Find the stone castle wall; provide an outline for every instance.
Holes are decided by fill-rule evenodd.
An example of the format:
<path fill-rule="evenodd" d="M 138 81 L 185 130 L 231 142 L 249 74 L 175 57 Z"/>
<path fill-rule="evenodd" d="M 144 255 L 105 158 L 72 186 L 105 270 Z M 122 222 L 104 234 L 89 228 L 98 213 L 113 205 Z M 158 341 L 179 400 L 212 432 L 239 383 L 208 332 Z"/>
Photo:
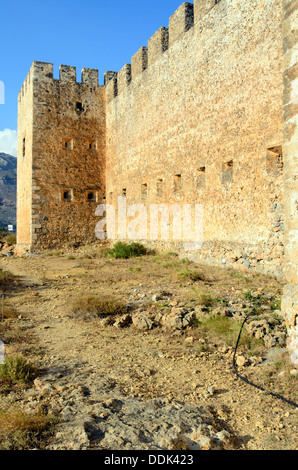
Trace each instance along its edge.
<path fill-rule="evenodd" d="M 284 313 L 287 325 L 288 333 L 288 345 L 292 361 L 297 367 L 298 363 L 298 173 L 298 81 L 297 48 L 298 8 L 297 2 L 293 0 L 283 0 L 283 51 L 284 93 L 283 97 L 284 111 L 284 186 L 285 190 L 284 203 L 285 225 L 285 246 L 284 271 L 287 283 L 284 288 L 284 293 L 282 303 L 282 309 Z"/>
<path fill-rule="evenodd" d="M 126 193 L 127 206 L 141 202 L 145 204 L 202 204 L 204 212 L 203 249 L 187 254 L 194 259 L 231 266 L 252 267 L 260 271 L 281 275 L 283 251 L 283 182 L 282 159 L 283 127 L 282 98 L 283 83 L 282 70 L 282 6 L 280 0 L 248 1 L 233 0 L 209 1 L 195 0 L 194 4 L 185 3 L 171 16 L 168 27 L 162 26 L 119 72 L 106 74 L 107 170 L 107 202 L 116 207 L 118 197 Z M 177 240 L 172 242 L 159 241 L 158 246 L 183 251 L 183 244 Z"/>
<path fill-rule="evenodd" d="M 258 271 L 284 277 L 286 281 L 282 304 L 289 334 L 288 341 L 292 361 L 297 364 L 298 351 L 297 334 L 297 258 L 297 156 L 298 152 L 297 125 L 297 2 L 293 0 L 194 0 L 193 4 L 184 2 L 170 18 L 168 26 L 162 26 L 119 72 L 106 72 L 103 86 L 98 86 L 98 70 L 83 69 L 81 83 L 76 82 L 75 67 L 61 66 L 59 80 L 53 79 L 53 64 L 34 62 L 19 94 L 18 137 L 18 251 L 46 249 L 71 244 L 87 243 L 94 240 L 99 214 L 95 207 L 107 201 L 117 211 L 119 195 L 127 208 L 139 203 L 149 211 L 151 206 L 199 204 L 203 207 L 203 245 L 200 250 L 185 251 L 184 235 L 168 240 L 150 240 L 151 220 L 147 221 L 147 234 L 142 241 L 165 250 L 178 250 L 182 256 L 188 256 L 195 260 Z M 110 239 L 116 242 L 134 218 L 126 216 L 125 221 L 115 218 L 115 232 Z M 174 228 L 174 219 L 169 218 L 168 229 Z"/>
<path fill-rule="evenodd" d="M 67 243 L 87 243 L 93 240 L 98 219 L 95 214 L 96 205 L 106 201 L 117 209 L 118 196 L 126 195 L 126 205 L 142 203 L 148 208 L 153 204 L 201 204 L 203 208 L 203 245 L 201 249 L 184 253 L 184 238 L 150 240 L 150 220 L 148 224 L 147 243 L 168 250 L 176 249 L 195 260 L 282 275 L 284 222 L 283 217 L 283 165 L 282 160 L 283 126 L 282 95 L 283 86 L 282 67 L 282 6 L 279 0 L 250 1 L 245 3 L 238 0 L 195 0 L 193 4 L 184 2 L 170 18 L 168 27 L 161 27 L 119 72 L 106 72 L 103 86 L 98 86 L 98 70 L 83 69 L 81 83 L 76 82 L 76 68 L 61 65 L 59 80 L 53 78 L 53 64 L 34 62 L 19 97 L 19 191 L 18 244 L 36 249 L 58 247 Z M 26 142 L 26 158 L 21 155 L 25 128 L 30 129 Z M 26 82 L 30 80 L 29 90 L 25 92 Z M 116 224 L 115 241 L 119 237 Z"/>

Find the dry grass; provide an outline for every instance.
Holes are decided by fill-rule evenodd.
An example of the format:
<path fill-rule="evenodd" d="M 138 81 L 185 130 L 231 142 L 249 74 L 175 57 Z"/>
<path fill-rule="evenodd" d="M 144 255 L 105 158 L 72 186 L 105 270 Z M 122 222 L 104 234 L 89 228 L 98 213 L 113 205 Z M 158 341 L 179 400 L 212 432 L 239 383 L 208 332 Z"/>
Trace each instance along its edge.
<path fill-rule="evenodd" d="M 96 318 L 108 316 L 113 316 L 127 313 L 127 307 L 124 302 L 119 301 L 112 297 L 108 297 L 90 296 L 82 295 L 76 299 L 72 306 L 72 312 L 76 318 L 77 317 L 84 319 Z"/>
<path fill-rule="evenodd" d="M 7 271 L 2 271 L 4 270 L 0 269 L 0 289 L 3 288 L 5 288 L 12 284 L 15 280 L 15 278 L 11 273 Z"/>
<path fill-rule="evenodd" d="M 56 421 L 55 419 L 46 415 L 41 409 L 33 413 L 26 412 L 15 403 L 11 403 L 6 399 L 0 397 L 0 450 L 26 450 L 34 448 L 42 448 L 45 443 L 45 436 L 49 437 L 52 428 Z"/>

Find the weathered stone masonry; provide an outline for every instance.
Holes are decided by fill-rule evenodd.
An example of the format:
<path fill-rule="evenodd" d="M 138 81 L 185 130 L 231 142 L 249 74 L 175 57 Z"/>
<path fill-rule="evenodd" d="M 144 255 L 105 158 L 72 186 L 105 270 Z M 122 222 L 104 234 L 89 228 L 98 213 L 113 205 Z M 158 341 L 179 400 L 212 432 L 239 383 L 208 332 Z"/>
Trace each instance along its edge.
<path fill-rule="evenodd" d="M 288 344 L 292 357 L 293 362 L 298 366 L 298 68 L 297 61 L 298 53 L 297 38 L 298 16 L 298 6 L 297 1 L 291 0 L 283 0 L 283 65 L 284 87 L 283 103 L 284 117 L 284 187 L 285 191 L 284 198 L 285 230 L 285 248 L 284 271 L 287 283 L 284 289 L 284 293 L 282 305 L 282 309 L 285 315 L 288 331 Z"/>
<path fill-rule="evenodd" d="M 96 204 L 104 201 L 105 189 L 105 122 L 104 87 L 98 85 L 98 71 L 87 69 L 82 70 L 82 83 L 76 82 L 76 68 L 67 66 L 60 66 L 60 80 L 53 79 L 53 64 L 34 62 L 19 96 L 18 167 L 18 245 L 20 250 L 58 247 L 66 243 L 87 243 L 95 239 L 94 226 L 97 220 L 95 214 Z"/>
<path fill-rule="evenodd" d="M 281 1 L 254 1 L 222 0 L 218 3 L 195 0 L 194 4 L 184 3 L 170 18 L 168 28 L 162 27 L 149 39 L 147 47 L 142 47 L 122 69 L 107 84 L 107 103 L 106 107 L 107 133 L 106 151 L 107 159 L 107 201 L 116 206 L 118 198 L 126 188 L 127 205 L 140 202 L 165 204 L 202 203 L 204 210 L 204 246 L 197 252 L 188 254 L 194 259 L 237 267 L 253 267 L 259 271 L 281 275 L 281 261 L 284 249 L 282 150 L 283 131 L 282 112 L 282 20 Z M 173 243 L 160 242 L 165 248 L 182 250 L 183 244 L 177 240 Z"/>
<path fill-rule="evenodd" d="M 98 86 L 98 71 L 83 69 L 81 83 L 77 83 L 75 67 L 61 66 L 59 80 L 53 79 L 53 64 L 34 62 L 19 96 L 18 166 L 18 245 L 20 250 L 33 250 L 92 241 L 98 219 L 95 215 L 96 204 L 107 201 L 117 207 L 118 197 L 125 194 L 127 206 L 135 204 L 202 204 L 204 211 L 204 242 L 201 250 L 188 252 L 184 250 L 183 239 L 143 241 L 164 249 L 176 250 L 194 260 L 268 273 L 287 279 L 283 303 L 289 331 L 289 343 L 295 352 L 297 335 L 297 129 L 297 75 L 296 46 L 297 8 L 294 0 L 248 0 L 194 0 L 194 4 L 185 2 L 170 18 L 168 26 L 162 26 L 119 72 L 106 72 L 103 86 Z M 118 236 L 116 224 L 115 241 Z"/>

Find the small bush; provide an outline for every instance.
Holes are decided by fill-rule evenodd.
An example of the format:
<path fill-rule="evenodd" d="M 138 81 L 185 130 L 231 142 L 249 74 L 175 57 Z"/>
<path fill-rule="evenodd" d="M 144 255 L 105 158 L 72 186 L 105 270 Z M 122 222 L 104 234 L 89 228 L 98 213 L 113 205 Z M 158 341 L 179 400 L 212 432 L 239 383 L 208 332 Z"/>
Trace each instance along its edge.
<path fill-rule="evenodd" d="M 9 245 L 15 245 L 16 243 L 16 235 L 14 234 L 8 234 L 10 235 L 6 235 L 2 240 L 8 244 Z"/>
<path fill-rule="evenodd" d="M 15 276 L 11 273 L 7 271 L 4 271 L 0 269 L 0 289 L 8 288 L 11 285 L 16 282 L 16 280 Z"/>
<path fill-rule="evenodd" d="M 35 378 L 37 377 L 38 373 L 37 369 L 32 364 L 28 362 L 21 356 L 14 356 L 5 358 L 5 363 L 0 365 L 0 380 L 8 383 L 16 384 L 31 385 Z"/>
<path fill-rule="evenodd" d="M 77 299 L 74 303 L 72 307 L 72 311 L 75 316 L 85 318 L 94 318 L 114 315 L 118 315 L 127 313 L 127 306 L 123 303 L 112 298 L 100 298 L 96 296 L 85 296 Z"/>
<path fill-rule="evenodd" d="M 46 445 L 48 437 L 49 439 L 54 431 L 54 427 L 58 422 L 57 418 L 46 415 L 42 409 L 38 410 L 34 413 L 25 412 L 24 410 L 14 403 L 12 404 L 0 398 L 0 450 L 32 450 L 32 448 L 41 449 Z"/>
<path fill-rule="evenodd" d="M 190 280 L 194 282 L 200 281 L 204 281 L 205 280 L 204 276 L 201 272 L 193 270 L 189 270 L 187 269 L 183 271 L 181 271 L 178 275 L 179 277 L 186 280 Z"/>
<path fill-rule="evenodd" d="M 136 257 L 143 256 L 147 254 L 147 250 L 142 244 L 134 242 L 130 244 L 127 244 L 123 242 L 117 242 L 112 249 L 106 251 L 106 252 L 105 256 L 112 257 L 116 259 L 127 259 L 132 257 Z"/>
<path fill-rule="evenodd" d="M 197 304 L 203 306 L 207 307 L 211 307 L 215 302 L 215 301 L 214 297 L 210 294 L 206 293 L 201 293 L 200 295 L 199 293 L 197 300 Z"/>

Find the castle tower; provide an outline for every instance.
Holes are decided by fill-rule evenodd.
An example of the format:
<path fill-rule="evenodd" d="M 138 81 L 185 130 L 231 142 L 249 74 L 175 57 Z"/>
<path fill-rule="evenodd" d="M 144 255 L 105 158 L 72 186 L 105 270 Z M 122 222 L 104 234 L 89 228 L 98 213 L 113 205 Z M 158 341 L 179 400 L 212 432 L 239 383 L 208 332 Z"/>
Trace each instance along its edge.
<path fill-rule="evenodd" d="M 59 80 L 53 78 L 53 64 L 34 62 L 19 94 L 18 123 L 18 209 L 17 217 L 18 231 L 18 247 L 20 252 L 33 249 L 58 247 L 67 244 L 87 243 L 95 239 L 95 227 L 97 220 L 95 216 L 96 206 L 104 200 L 105 188 L 105 126 L 104 87 L 98 85 L 98 70 L 83 69 L 81 83 L 76 82 L 76 68 L 68 66 L 61 66 Z"/>

